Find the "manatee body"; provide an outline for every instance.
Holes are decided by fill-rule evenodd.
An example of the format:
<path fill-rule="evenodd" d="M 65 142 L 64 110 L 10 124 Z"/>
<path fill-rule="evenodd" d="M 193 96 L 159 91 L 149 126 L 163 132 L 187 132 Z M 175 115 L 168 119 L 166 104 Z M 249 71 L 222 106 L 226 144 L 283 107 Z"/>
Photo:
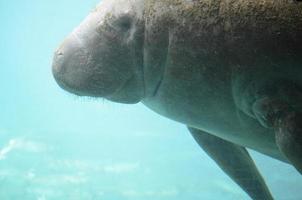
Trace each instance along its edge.
<path fill-rule="evenodd" d="M 289 0 L 202 0 L 103 0 L 100 4 L 66 39 L 55 53 L 53 65 L 53 74 L 59 85 L 63 88 L 77 95 L 99 97 L 122 103 L 134 103 L 141 102 L 154 111 L 171 119 L 187 125 L 194 138 L 199 144 L 217 163 L 222 169 L 254 199 L 273 199 L 262 178 L 245 148 L 247 147 L 293 165 L 302 174 L 302 4 Z"/>

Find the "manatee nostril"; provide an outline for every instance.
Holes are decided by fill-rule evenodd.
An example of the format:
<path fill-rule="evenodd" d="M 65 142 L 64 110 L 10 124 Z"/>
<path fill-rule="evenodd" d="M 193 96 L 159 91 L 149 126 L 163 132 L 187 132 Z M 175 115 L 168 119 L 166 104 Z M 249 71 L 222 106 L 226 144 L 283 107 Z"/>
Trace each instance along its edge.
<path fill-rule="evenodd" d="M 63 54 L 63 52 L 62 51 L 58 51 L 56 54 L 59 56 L 62 56 Z"/>
<path fill-rule="evenodd" d="M 58 78 L 58 76 L 62 75 L 63 71 L 64 73 L 63 64 L 63 59 L 64 55 L 63 51 L 59 50 L 57 50 L 54 54 L 53 62 L 52 67 L 52 72 L 55 78 Z"/>

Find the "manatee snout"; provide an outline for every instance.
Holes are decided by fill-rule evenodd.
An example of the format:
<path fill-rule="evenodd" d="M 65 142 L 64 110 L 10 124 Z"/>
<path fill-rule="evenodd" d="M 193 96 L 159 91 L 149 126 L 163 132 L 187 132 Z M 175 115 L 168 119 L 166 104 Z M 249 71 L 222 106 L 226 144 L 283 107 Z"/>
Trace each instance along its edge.
<path fill-rule="evenodd" d="M 105 98 L 111 95 L 124 84 L 118 81 L 122 79 L 115 66 L 108 65 L 109 61 L 104 62 L 104 56 L 109 54 L 106 52 L 100 52 L 89 44 L 93 42 L 86 40 L 82 37 L 77 35 L 77 32 L 73 32 L 66 38 L 55 52 L 53 57 L 52 72 L 56 81 L 61 88 L 69 92 L 79 96 L 103 97 Z M 99 41 L 95 41 L 96 45 Z"/>
<path fill-rule="evenodd" d="M 135 50 L 131 44 L 117 39 L 111 40 L 112 37 L 117 38 L 122 38 L 122 33 L 116 32 L 110 34 L 107 32 L 97 32 L 98 26 L 97 25 L 85 22 L 67 37 L 55 52 L 53 60 L 52 69 L 53 76 L 60 87 L 65 90 L 79 96 L 101 97 L 113 101 L 123 103 L 137 103 L 143 98 L 144 92 L 144 88 L 142 70 L 142 64 L 135 62 L 142 60 L 134 54 Z M 84 26 L 87 24 L 91 26 Z"/>
<path fill-rule="evenodd" d="M 67 37 L 57 50 L 55 51 L 53 61 L 52 67 L 52 71 L 53 75 L 59 86 L 68 91 L 74 93 L 78 95 L 86 95 L 82 92 L 86 90 L 84 88 L 85 86 L 85 73 L 83 73 L 83 67 L 88 64 L 88 54 L 85 50 L 79 39 L 73 34 Z"/>

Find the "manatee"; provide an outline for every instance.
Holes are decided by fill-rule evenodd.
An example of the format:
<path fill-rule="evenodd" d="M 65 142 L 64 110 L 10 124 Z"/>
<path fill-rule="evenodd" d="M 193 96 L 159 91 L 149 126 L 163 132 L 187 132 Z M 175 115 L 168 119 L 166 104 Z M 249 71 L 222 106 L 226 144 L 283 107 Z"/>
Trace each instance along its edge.
<path fill-rule="evenodd" d="M 269 200 L 274 199 L 246 148 L 251 149 L 292 165 L 301 175 L 302 171 L 302 3 L 290 0 L 202 0 L 104 0 L 88 16 L 63 42 L 55 53 L 52 68 L 54 78 L 63 89 L 80 96 L 89 96 L 103 98 L 116 102 L 131 104 L 141 102 L 156 113 L 186 125 L 189 131 L 200 146 L 218 165 L 232 179 L 254 200 Z"/>

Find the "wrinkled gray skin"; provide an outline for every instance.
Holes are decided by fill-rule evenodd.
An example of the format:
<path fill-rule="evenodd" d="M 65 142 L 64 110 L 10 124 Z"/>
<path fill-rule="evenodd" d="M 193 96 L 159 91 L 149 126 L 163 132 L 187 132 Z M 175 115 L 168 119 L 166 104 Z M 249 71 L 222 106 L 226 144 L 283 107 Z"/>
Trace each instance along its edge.
<path fill-rule="evenodd" d="M 297 124 L 302 109 L 302 4 L 289 0 L 202 0 L 104 0 L 66 39 L 56 52 L 53 65 L 53 74 L 59 85 L 63 88 L 77 95 L 84 96 L 102 97 L 112 101 L 123 103 L 134 103 L 141 102 L 154 111 L 171 119 L 187 125 L 191 133 L 202 148 L 216 161 L 218 165 L 254 199 L 273 199 L 244 147 L 250 148 L 272 157 L 291 164 L 301 173 L 302 135 L 295 130 L 302 130 Z M 244 181 L 239 178 L 257 179 L 257 183 Z M 244 174 L 233 169 L 240 168 L 247 170 Z M 234 160 L 233 164 L 224 160 Z"/>

